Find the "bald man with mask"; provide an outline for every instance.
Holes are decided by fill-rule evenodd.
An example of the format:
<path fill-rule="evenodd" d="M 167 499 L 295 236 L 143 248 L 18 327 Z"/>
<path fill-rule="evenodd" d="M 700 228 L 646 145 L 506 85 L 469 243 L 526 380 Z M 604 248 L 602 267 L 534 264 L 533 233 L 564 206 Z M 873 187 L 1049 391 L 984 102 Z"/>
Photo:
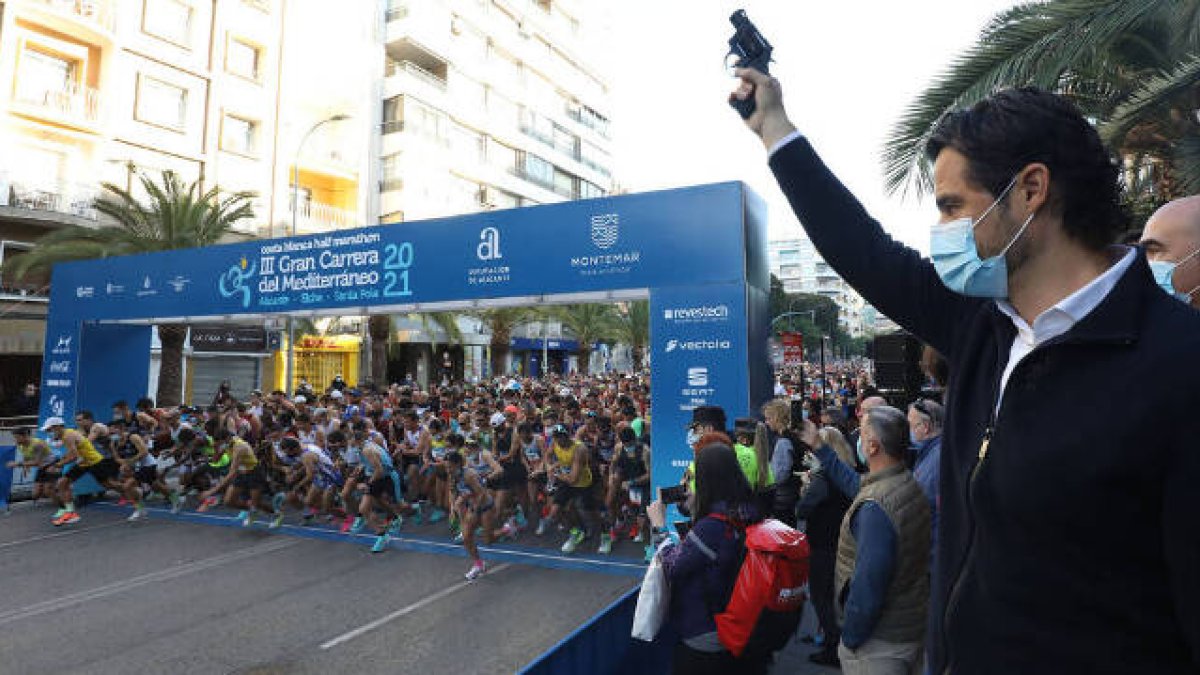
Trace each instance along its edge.
<path fill-rule="evenodd" d="M 1146 223 L 1140 243 L 1145 250 L 1155 279 L 1163 290 L 1195 308 L 1200 309 L 1200 234 L 1200 194 L 1171 201 L 1158 209 Z"/>

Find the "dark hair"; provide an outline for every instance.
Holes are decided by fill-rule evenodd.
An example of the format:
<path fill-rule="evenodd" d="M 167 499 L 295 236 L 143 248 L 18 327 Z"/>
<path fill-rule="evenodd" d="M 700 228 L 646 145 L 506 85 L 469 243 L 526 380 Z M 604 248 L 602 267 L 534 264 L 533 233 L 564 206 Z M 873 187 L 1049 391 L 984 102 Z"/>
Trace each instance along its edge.
<path fill-rule="evenodd" d="M 629 427 L 623 427 L 618 434 L 621 444 L 630 445 L 637 441 L 637 436 L 635 431 Z"/>
<path fill-rule="evenodd" d="M 946 113 L 935 126 L 924 150 L 932 162 L 948 146 L 963 154 L 968 161 L 970 180 L 995 196 L 1000 195 L 1015 175 L 1029 163 L 1039 162 L 1047 166 L 1051 177 L 1049 207 L 1062 214 L 1064 232 L 1090 249 L 1100 250 L 1114 242 L 1127 224 L 1121 205 L 1120 168 L 1101 140 L 1095 128 L 1068 99 L 1033 87 L 1000 90 L 969 108 Z"/>
<path fill-rule="evenodd" d="M 463 456 L 458 450 L 451 450 L 445 456 L 445 461 L 456 466 L 463 466 Z"/>
<path fill-rule="evenodd" d="M 215 442 L 219 442 L 227 440 L 233 437 L 235 435 L 226 428 L 222 427 L 216 429 L 214 433 L 210 434 Z"/>
<path fill-rule="evenodd" d="M 346 434 L 339 429 L 331 432 L 327 435 L 327 442 L 334 443 L 343 443 L 347 441 Z"/>
<path fill-rule="evenodd" d="M 693 519 L 698 520 L 712 513 L 715 505 L 723 501 L 728 512 L 741 512 L 754 505 L 755 496 L 739 464 L 734 450 L 728 445 L 719 442 L 703 446 L 697 454 L 695 464 L 695 477 L 696 493 Z"/>
<path fill-rule="evenodd" d="M 154 406 L 154 400 L 148 397 L 143 397 L 137 400 L 136 406 L 139 410 L 152 409 Z"/>
<path fill-rule="evenodd" d="M 94 421 L 95 418 L 91 410 L 81 410 L 75 414 L 79 417 L 89 421 Z"/>
<path fill-rule="evenodd" d="M 288 451 L 300 449 L 301 445 L 300 441 L 296 438 L 288 436 L 290 437 L 284 437 L 280 442 L 280 448 L 286 452 Z"/>
<path fill-rule="evenodd" d="M 529 434 L 533 433 L 535 427 L 529 422 L 522 422 L 517 425 L 516 432 L 518 435 Z"/>
<path fill-rule="evenodd" d="M 24 436 L 30 436 L 32 432 L 30 427 L 19 427 L 12 430 L 13 435 Z"/>
<path fill-rule="evenodd" d="M 197 437 L 196 433 L 193 429 L 185 428 L 180 429 L 176 440 L 179 444 L 183 445 L 191 443 Z"/>
<path fill-rule="evenodd" d="M 124 408 L 128 409 L 128 404 L 126 400 L 122 399 L 113 403 L 111 407 L 118 408 Z"/>

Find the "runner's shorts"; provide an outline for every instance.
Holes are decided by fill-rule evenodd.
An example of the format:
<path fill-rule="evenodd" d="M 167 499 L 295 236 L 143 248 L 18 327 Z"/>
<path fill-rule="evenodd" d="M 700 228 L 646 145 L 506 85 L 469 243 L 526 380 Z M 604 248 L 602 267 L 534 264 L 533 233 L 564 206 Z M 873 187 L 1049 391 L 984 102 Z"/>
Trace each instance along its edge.
<path fill-rule="evenodd" d="M 77 481 L 84 475 L 90 473 L 95 480 L 101 483 L 115 479 L 119 476 L 119 466 L 115 461 L 110 458 L 104 458 L 99 462 L 87 467 L 76 464 L 66 473 L 66 476 L 72 483 Z"/>

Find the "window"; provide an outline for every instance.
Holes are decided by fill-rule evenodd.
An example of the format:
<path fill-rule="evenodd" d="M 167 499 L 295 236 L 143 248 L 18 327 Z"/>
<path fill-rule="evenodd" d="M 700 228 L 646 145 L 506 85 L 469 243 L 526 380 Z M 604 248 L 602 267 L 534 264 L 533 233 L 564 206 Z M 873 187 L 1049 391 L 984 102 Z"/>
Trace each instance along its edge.
<path fill-rule="evenodd" d="M 247 155 L 253 155 L 256 151 L 256 145 L 258 124 L 253 121 L 233 115 L 226 114 L 223 118 L 221 144 L 222 149 L 231 152 Z"/>
<path fill-rule="evenodd" d="M 135 109 L 135 118 L 139 121 L 176 130 L 182 130 L 186 124 L 187 92 L 185 88 L 139 73 Z"/>
<path fill-rule="evenodd" d="M 249 79 L 258 81 L 260 73 L 260 64 L 261 52 L 259 47 L 238 38 L 230 38 L 227 46 L 225 67 L 227 72 Z"/>
<path fill-rule="evenodd" d="M 26 102 L 45 104 L 50 92 L 68 92 L 74 88 L 78 65 L 76 61 L 58 56 L 26 46 L 22 52 L 16 94 L 17 99 Z"/>
<path fill-rule="evenodd" d="M 194 9 L 190 5 L 180 0 L 144 0 L 142 30 L 147 34 L 173 43 L 186 48 L 190 48 Z"/>
<path fill-rule="evenodd" d="M 525 176 L 530 180 L 547 186 L 554 185 L 555 173 L 554 166 L 550 163 L 531 153 L 525 153 L 523 165 Z"/>
<path fill-rule="evenodd" d="M 554 171 L 553 186 L 553 190 L 560 195 L 570 198 L 575 197 L 575 177 L 568 173 L 557 169 Z"/>
<path fill-rule="evenodd" d="M 579 180 L 579 199 L 588 199 L 604 197 L 606 193 L 602 188 L 585 180 Z"/>
<path fill-rule="evenodd" d="M 553 127 L 553 146 L 562 153 L 573 158 L 579 158 L 578 143 L 578 137 L 556 124 Z"/>

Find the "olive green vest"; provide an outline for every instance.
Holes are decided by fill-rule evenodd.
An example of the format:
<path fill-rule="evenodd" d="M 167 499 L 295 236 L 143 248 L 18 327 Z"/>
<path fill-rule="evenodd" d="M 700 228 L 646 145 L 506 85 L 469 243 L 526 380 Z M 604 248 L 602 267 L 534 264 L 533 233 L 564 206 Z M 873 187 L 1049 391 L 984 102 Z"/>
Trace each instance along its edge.
<path fill-rule="evenodd" d="M 864 475 L 858 494 L 843 518 L 838 544 L 835 582 L 837 615 L 840 624 L 844 619 L 844 605 L 856 563 L 857 543 L 851 531 L 850 523 L 857 510 L 864 502 L 873 501 L 883 509 L 897 532 L 897 554 L 895 571 L 885 597 L 880 616 L 871 637 L 894 643 L 918 642 L 923 641 L 929 597 L 929 557 L 931 545 L 931 514 L 928 500 L 917 481 L 902 464 Z"/>

